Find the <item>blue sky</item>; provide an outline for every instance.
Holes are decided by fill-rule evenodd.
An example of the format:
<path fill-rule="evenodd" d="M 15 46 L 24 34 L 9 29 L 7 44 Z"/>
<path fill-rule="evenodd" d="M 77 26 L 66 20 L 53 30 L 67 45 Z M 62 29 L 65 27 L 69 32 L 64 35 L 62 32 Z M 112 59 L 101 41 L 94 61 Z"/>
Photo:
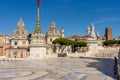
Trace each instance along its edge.
<path fill-rule="evenodd" d="M 95 32 L 98 31 L 100 35 L 104 35 L 106 26 L 107 27 L 111 27 L 113 31 L 113 36 L 116 37 L 120 36 L 120 0 L 41 0 L 40 17 L 41 23 L 41 27 L 44 35 L 49 28 L 50 26 L 50 22 L 54 20 L 56 22 L 56 26 L 58 30 L 62 30 L 61 29 L 63 26 L 65 30 L 65 37 L 70 36 L 75 34 L 80 35 L 87 35 L 86 28 L 92 24 L 90 23 L 93 23 L 95 27 Z M 7 33 L 12 34 L 12 33 L 17 26 L 17 22 L 19 21 L 20 17 L 22 17 L 25 23 L 25 27 L 28 32 L 33 32 L 35 28 L 36 24 L 37 5 L 37 0 L 0 0 L 0 33 L 3 34 Z"/>

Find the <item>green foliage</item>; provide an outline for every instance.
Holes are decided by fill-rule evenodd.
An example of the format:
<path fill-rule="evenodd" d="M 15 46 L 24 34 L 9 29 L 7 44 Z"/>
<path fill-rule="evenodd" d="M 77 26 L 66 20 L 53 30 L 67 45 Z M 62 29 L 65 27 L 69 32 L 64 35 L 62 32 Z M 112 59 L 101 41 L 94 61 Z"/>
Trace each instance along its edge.
<path fill-rule="evenodd" d="M 67 45 L 65 46 L 69 45 L 73 45 L 75 47 L 86 47 L 87 45 L 87 43 L 85 42 L 79 42 L 70 40 L 63 38 L 57 38 L 59 39 L 55 39 L 53 42 L 53 44 L 54 44 Z"/>
<path fill-rule="evenodd" d="M 80 42 L 74 41 L 74 46 L 77 47 L 86 47 L 87 45 L 87 43 L 85 42 Z"/>
<path fill-rule="evenodd" d="M 71 45 L 72 43 L 72 41 L 64 38 L 57 38 L 59 39 L 55 39 L 53 42 L 53 44 L 57 44 L 64 45 Z"/>
<path fill-rule="evenodd" d="M 116 41 L 119 43 L 117 44 L 120 44 L 120 40 Z"/>
<path fill-rule="evenodd" d="M 103 42 L 103 45 L 108 46 L 112 46 L 114 44 L 120 44 L 120 40 L 107 40 Z"/>

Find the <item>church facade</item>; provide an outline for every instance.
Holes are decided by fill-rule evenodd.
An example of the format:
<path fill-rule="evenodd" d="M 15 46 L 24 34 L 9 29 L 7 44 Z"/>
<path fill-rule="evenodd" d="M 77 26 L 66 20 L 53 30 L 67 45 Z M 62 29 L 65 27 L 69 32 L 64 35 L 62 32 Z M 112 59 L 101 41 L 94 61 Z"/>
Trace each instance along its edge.
<path fill-rule="evenodd" d="M 29 44 L 27 38 L 28 33 L 25 29 L 24 27 L 24 23 L 22 19 L 23 18 L 21 18 L 18 23 L 17 28 L 13 31 L 12 35 L 8 40 L 6 37 L 6 41 L 5 44 L 9 45 L 7 46 L 9 47 L 5 48 L 5 56 L 8 58 L 25 58 L 29 56 L 28 53 L 28 48 Z"/>
<path fill-rule="evenodd" d="M 45 37 L 46 41 L 47 49 L 47 53 L 49 54 L 53 52 L 55 52 L 54 49 L 55 46 L 51 43 L 56 39 L 61 37 L 60 33 L 57 29 L 55 25 L 55 22 L 53 20 L 50 24 L 50 27 L 46 33 Z"/>

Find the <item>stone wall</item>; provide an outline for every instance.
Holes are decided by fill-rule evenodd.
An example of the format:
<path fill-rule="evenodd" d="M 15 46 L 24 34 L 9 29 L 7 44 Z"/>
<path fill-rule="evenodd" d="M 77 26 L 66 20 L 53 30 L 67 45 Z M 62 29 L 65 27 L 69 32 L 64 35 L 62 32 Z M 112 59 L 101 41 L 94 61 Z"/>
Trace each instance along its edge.
<path fill-rule="evenodd" d="M 97 53 L 93 53 L 89 52 L 91 53 L 87 52 L 83 52 L 77 53 L 78 52 L 74 53 L 70 53 L 69 52 L 68 57 L 116 57 L 120 56 L 119 53 L 120 55 L 120 49 L 118 48 L 105 48 L 100 50 L 94 51 Z"/>
<path fill-rule="evenodd" d="M 118 57 L 119 49 L 120 48 L 105 48 L 102 50 L 98 50 L 98 53 L 95 55 L 98 57 Z"/>

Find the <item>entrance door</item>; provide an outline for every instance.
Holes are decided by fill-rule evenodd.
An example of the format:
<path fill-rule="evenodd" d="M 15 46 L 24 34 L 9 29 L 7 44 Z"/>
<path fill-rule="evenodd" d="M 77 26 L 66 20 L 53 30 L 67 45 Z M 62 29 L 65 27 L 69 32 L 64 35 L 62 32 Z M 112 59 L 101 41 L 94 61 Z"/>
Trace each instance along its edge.
<path fill-rule="evenodd" d="M 8 58 L 11 58 L 11 55 L 9 53 Z"/>
<path fill-rule="evenodd" d="M 17 52 L 16 52 L 14 53 L 13 54 L 13 58 L 17 58 Z"/>
<path fill-rule="evenodd" d="M 23 54 L 21 54 L 21 58 L 23 58 Z"/>

